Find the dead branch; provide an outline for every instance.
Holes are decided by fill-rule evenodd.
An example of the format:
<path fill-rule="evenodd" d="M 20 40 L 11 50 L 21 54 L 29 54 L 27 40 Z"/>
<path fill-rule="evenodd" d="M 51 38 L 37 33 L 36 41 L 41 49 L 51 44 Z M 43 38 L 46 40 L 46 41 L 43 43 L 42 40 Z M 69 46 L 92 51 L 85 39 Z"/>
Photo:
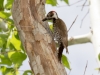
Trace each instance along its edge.
<path fill-rule="evenodd" d="M 88 0 L 85 0 L 84 4 L 82 6 L 81 12 L 82 11 L 87 1 Z"/>
<path fill-rule="evenodd" d="M 78 7 L 82 7 L 82 5 L 77 5 L 79 6 L 75 6 Z M 84 7 L 90 6 L 88 5 L 84 5 Z"/>
<path fill-rule="evenodd" d="M 85 75 L 86 69 L 87 69 L 88 61 L 87 62 L 85 67 L 84 74 L 82 75 Z"/>
<path fill-rule="evenodd" d="M 74 5 L 84 0 L 80 0 L 74 3 L 70 4 L 70 6 Z"/>
<path fill-rule="evenodd" d="M 75 22 L 78 16 L 78 14 L 72 24 L 68 30 L 68 33 L 69 31 Z"/>
<path fill-rule="evenodd" d="M 89 9 L 81 21 L 80 29 L 82 26 L 83 21 L 89 12 Z"/>
<path fill-rule="evenodd" d="M 58 7 L 62 7 L 71 6 L 76 4 L 84 0 L 80 0 L 76 2 L 68 5 L 56 6 Z"/>

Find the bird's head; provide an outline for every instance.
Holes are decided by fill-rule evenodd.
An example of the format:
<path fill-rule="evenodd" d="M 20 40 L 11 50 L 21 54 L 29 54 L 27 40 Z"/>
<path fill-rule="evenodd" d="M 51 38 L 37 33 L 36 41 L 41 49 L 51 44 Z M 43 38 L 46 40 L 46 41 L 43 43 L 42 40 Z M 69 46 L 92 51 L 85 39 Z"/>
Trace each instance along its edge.
<path fill-rule="evenodd" d="M 58 16 L 56 12 L 54 11 L 50 11 L 47 15 L 42 21 L 50 20 L 57 19 L 58 19 Z"/>

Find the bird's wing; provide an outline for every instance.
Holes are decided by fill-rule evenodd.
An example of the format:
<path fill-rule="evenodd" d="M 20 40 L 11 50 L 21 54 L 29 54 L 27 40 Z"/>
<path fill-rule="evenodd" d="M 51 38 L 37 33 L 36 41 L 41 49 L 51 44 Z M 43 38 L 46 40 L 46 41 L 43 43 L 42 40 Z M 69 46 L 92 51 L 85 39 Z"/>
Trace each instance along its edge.
<path fill-rule="evenodd" d="M 57 25 L 56 23 L 58 31 L 62 39 L 61 39 L 63 44 L 65 48 L 68 46 L 68 35 L 67 28 L 64 22 L 60 19 L 58 21 L 57 19 L 57 23 L 56 21 Z"/>

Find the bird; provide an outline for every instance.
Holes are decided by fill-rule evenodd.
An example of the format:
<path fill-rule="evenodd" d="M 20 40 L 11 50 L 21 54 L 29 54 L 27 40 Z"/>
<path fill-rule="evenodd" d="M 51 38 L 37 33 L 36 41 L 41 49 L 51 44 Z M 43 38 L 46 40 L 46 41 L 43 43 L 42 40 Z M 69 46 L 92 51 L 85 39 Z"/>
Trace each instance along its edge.
<path fill-rule="evenodd" d="M 66 25 L 63 20 L 59 18 L 57 12 L 53 11 L 50 11 L 42 21 L 44 21 L 51 20 L 53 24 L 53 33 L 55 41 L 57 41 L 59 46 L 58 51 L 58 59 L 61 63 L 61 60 L 64 47 L 65 49 L 66 47 L 66 52 L 69 53 L 68 50 L 67 46 L 68 48 L 68 33 Z"/>

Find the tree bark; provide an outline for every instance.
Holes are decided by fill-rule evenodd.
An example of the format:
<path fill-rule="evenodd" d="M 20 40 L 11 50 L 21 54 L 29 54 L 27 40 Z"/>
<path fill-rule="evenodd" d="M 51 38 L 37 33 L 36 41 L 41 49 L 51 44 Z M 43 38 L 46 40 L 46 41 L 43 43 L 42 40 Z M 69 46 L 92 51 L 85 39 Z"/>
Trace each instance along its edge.
<path fill-rule="evenodd" d="M 57 55 L 56 45 L 55 44 L 53 38 L 52 40 L 52 35 L 49 29 L 49 25 L 48 27 L 47 23 L 43 23 L 42 20 L 44 18 L 45 8 L 44 10 L 45 6 L 45 0 L 14 0 L 13 6 L 12 9 L 12 17 L 13 15 L 14 22 L 17 28 L 19 35 L 20 38 L 24 47 L 29 58 L 29 62 L 31 69 L 34 74 L 35 75 L 67 75 L 63 65 L 62 64 L 58 62 Z"/>

